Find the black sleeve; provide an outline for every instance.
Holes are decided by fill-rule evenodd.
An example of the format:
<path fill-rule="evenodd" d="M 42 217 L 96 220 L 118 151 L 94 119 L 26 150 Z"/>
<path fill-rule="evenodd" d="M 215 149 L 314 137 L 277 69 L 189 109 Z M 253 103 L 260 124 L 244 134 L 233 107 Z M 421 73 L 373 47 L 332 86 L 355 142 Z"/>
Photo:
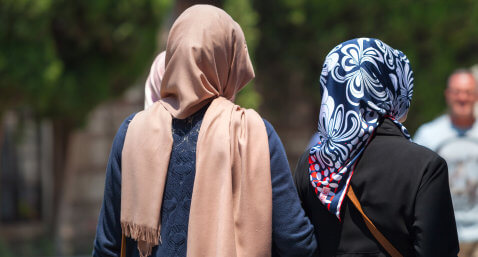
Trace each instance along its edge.
<path fill-rule="evenodd" d="M 457 256 L 459 250 L 459 246 L 453 207 L 449 188 L 447 164 L 442 158 L 437 156 L 430 164 L 423 176 L 416 196 L 415 207 L 415 219 L 413 223 L 414 235 L 414 248 L 417 256 Z"/>
<path fill-rule="evenodd" d="M 308 181 L 308 164 L 309 150 L 306 150 L 301 156 L 298 161 L 295 171 L 293 173 L 293 177 L 296 189 L 298 193 L 300 199 L 302 203 L 303 203 L 305 199 L 303 198 L 307 195 L 306 193 L 308 189 L 309 184 Z"/>

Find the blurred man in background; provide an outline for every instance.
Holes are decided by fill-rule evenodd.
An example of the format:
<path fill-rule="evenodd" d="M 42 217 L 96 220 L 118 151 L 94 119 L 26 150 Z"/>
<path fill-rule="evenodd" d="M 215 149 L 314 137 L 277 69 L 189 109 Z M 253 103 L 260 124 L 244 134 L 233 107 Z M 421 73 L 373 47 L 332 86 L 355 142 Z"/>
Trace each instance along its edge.
<path fill-rule="evenodd" d="M 452 73 L 449 78 L 445 96 L 448 107 L 448 113 L 441 116 L 432 121 L 421 126 L 416 132 L 414 141 L 435 151 L 445 159 L 449 167 L 449 178 L 460 244 L 460 256 L 469 256 L 478 257 L 478 125 L 474 112 L 474 106 L 478 98 L 478 89 L 477 81 L 469 70 L 460 69 Z"/>

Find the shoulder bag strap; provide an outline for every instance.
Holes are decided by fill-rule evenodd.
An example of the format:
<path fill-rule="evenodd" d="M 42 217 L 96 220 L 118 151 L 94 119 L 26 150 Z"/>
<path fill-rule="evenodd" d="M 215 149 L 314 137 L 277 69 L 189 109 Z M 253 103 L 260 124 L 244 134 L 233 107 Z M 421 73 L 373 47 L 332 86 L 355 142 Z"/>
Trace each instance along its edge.
<path fill-rule="evenodd" d="M 393 257 L 402 257 L 402 256 L 399 252 L 383 235 L 375 226 L 372 222 L 363 211 L 360 203 L 355 195 L 351 185 L 349 185 L 349 187 L 347 191 L 347 195 L 348 197 L 356 208 L 359 211 L 363 218 L 367 227 L 375 238 L 388 253 L 389 254 Z"/>
<path fill-rule="evenodd" d="M 119 256 L 123 257 L 126 257 L 126 241 L 125 236 L 122 232 L 121 247 L 121 255 Z"/>

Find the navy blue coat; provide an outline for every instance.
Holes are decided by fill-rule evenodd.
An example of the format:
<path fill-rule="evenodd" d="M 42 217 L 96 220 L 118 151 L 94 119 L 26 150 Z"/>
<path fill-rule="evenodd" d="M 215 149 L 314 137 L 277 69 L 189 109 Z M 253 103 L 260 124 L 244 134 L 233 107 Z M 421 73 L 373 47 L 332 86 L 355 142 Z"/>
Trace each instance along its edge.
<path fill-rule="evenodd" d="M 173 149 L 171 155 L 161 213 L 162 219 L 162 227 L 161 232 L 162 244 L 153 248 L 152 256 L 186 256 L 187 240 L 187 231 L 190 203 L 194 181 L 195 169 L 195 153 L 197 138 L 201 122 L 206 108 L 183 120 L 173 119 Z M 272 250 L 273 256 L 312 256 L 316 250 L 317 244 L 312 225 L 302 209 L 297 193 L 294 186 L 287 159 L 282 143 L 271 124 L 264 120 L 269 140 L 273 209 L 272 223 L 273 229 L 272 239 L 273 245 Z M 120 255 L 121 235 L 120 219 L 121 191 L 121 155 L 126 133 L 129 123 L 134 116 L 134 114 L 126 119 L 119 129 L 113 143 L 106 172 L 106 179 L 103 205 L 100 212 L 94 245 L 93 256 L 108 256 L 115 257 Z M 127 256 L 139 256 L 136 242 L 127 238 Z"/>

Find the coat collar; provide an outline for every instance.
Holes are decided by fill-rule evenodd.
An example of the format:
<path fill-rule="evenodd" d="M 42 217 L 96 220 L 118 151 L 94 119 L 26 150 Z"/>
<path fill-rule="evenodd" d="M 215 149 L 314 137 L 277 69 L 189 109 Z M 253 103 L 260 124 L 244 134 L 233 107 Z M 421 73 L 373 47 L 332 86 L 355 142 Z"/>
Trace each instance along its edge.
<path fill-rule="evenodd" d="M 396 125 L 395 125 L 393 121 L 387 118 L 385 118 L 383 122 L 380 124 L 376 130 L 376 135 L 396 136 L 404 137 L 403 133 L 401 132 L 399 127 Z"/>

